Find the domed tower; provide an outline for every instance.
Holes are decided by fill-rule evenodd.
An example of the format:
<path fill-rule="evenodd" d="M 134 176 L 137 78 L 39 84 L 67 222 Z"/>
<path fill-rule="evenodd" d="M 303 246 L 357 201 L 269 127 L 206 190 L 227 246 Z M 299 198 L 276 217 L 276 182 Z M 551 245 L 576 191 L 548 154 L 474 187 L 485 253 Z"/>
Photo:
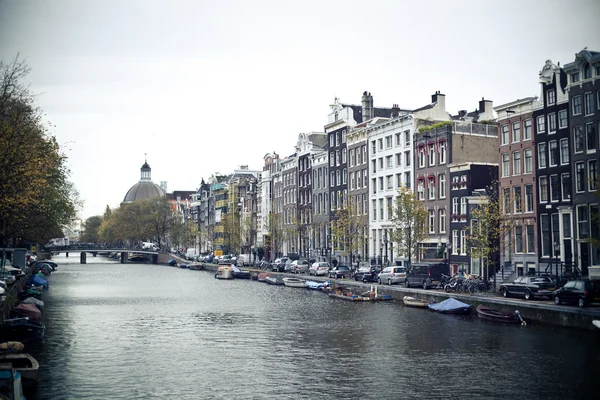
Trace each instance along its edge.
<path fill-rule="evenodd" d="M 123 203 L 127 204 L 135 201 L 163 196 L 166 194 L 160 186 L 152 182 L 151 177 L 151 169 L 146 159 L 140 170 L 141 170 L 141 176 L 140 181 L 132 186 L 127 192 L 124 198 Z"/>

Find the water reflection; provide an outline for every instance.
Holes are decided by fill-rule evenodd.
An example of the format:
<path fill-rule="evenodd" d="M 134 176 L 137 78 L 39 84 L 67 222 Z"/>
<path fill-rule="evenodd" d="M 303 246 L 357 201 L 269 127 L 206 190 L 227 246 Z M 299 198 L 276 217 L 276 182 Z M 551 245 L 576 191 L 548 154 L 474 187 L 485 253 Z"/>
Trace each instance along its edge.
<path fill-rule="evenodd" d="M 505 398 L 509 396 L 532 398 L 572 398 L 592 395 L 593 376 L 599 372 L 599 340 L 593 333 L 538 327 L 504 326 L 472 318 L 439 315 L 423 310 L 406 308 L 399 303 L 372 303 L 358 304 L 333 300 L 318 292 L 269 285 L 250 281 L 218 281 L 209 273 L 155 265 L 102 263 L 82 265 L 63 263 L 51 277 L 51 288 L 43 294 L 47 304 L 44 319 L 47 327 L 46 342 L 40 355 L 39 399 L 74 398 L 176 398 L 187 399 L 210 398 L 336 399 L 341 398 L 385 399 L 410 398 Z"/>

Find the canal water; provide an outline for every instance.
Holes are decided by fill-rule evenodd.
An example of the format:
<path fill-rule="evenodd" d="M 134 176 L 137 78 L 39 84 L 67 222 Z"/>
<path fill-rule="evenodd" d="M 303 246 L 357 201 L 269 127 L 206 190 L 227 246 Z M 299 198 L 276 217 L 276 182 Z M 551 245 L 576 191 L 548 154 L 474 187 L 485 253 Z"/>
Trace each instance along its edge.
<path fill-rule="evenodd" d="M 50 277 L 50 288 L 44 292 L 46 339 L 36 356 L 41 364 L 36 399 L 347 399 L 516 398 L 547 399 L 596 398 L 600 382 L 600 335 L 589 332 L 537 326 L 506 326 L 469 317 L 439 315 L 427 310 L 406 308 L 400 303 L 353 303 L 330 299 L 322 293 L 244 280 L 216 281 L 211 273 L 150 264 L 119 264 L 97 257 L 85 265 L 77 264 L 78 257 L 56 257 L 59 267 Z"/>

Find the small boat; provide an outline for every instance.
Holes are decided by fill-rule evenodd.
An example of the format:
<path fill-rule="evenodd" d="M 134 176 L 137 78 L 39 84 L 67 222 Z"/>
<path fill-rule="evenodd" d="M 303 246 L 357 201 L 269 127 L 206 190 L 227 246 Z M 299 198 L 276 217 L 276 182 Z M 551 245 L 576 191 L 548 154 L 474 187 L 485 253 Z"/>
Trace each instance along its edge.
<path fill-rule="evenodd" d="M 418 299 L 408 296 L 404 296 L 403 299 L 404 304 L 409 307 L 426 308 L 429 306 L 430 302 L 428 301 Z"/>
<path fill-rule="evenodd" d="M 468 304 L 459 301 L 453 298 L 450 298 L 446 300 L 438 303 L 434 303 L 428 304 L 429 309 L 440 313 L 447 314 L 467 314 L 471 312 L 472 306 Z"/>
<path fill-rule="evenodd" d="M 198 263 L 194 263 L 196 264 L 189 264 L 188 267 L 190 270 L 194 270 L 198 271 L 199 270 L 203 270 L 203 265 Z"/>
<path fill-rule="evenodd" d="M 25 396 L 23 395 L 22 382 L 21 374 L 14 369 L 11 364 L 0 364 L 0 394 L 3 399 L 14 400 L 25 400 Z"/>
<path fill-rule="evenodd" d="M 306 284 L 304 280 L 299 278 L 288 277 L 284 277 L 283 279 L 284 285 L 288 287 L 301 288 L 306 288 Z"/>
<path fill-rule="evenodd" d="M 327 295 L 331 298 L 333 298 L 348 301 L 368 301 L 372 300 L 368 297 L 363 296 L 350 293 L 346 293 L 334 292 Z"/>
<path fill-rule="evenodd" d="M 595 325 L 595 327 L 600 329 L 600 320 L 593 320 L 592 323 L 594 327 Z"/>
<path fill-rule="evenodd" d="M 171 266 L 177 266 L 177 261 L 173 259 L 169 259 L 167 262 L 168 265 Z"/>
<path fill-rule="evenodd" d="M 189 267 L 190 266 L 186 263 L 183 263 L 179 264 L 179 267 L 183 269 L 188 269 Z"/>
<path fill-rule="evenodd" d="M 260 282 L 266 282 L 266 278 L 267 276 L 271 276 L 272 274 L 266 272 L 262 272 L 257 275 L 257 281 Z"/>
<path fill-rule="evenodd" d="M 25 304 L 33 304 L 41 311 L 43 311 L 44 307 L 44 302 L 41 300 L 37 299 L 33 297 L 28 297 L 20 301 L 20 303 Z"/>
<path fill-rule="evenodd" d="M 278 275 L 269 275 L 265 277 L 265 282 L 269 284 L 276 285 L 284 285 L 284 283 L 282 277 Z"/>
<path fill-rule="evenodd" d="M 19 341 L 23 343 L 26 343 L 38 340 L 42 340 L 44 336 L 45 328 L 44 324 L 31 321 L 27 317 L 8 319 L 0 326 L 0 337 L 6 341 Z"/>
<path fill-rule="evenodd" d="M 233 275 L 235 279 L 251 279 L 251 275 L 250 271 L 244 270 L 243 270 L 232 264 Z"/>
<path fill-rule="evenodd" d="M 480 305 L 476 308 L 479 318 L 500 322 L 507 323 L 520 323 L 524 325 L 526 324 L 522 318 L 518 310 L 513 313 L 500 311 L 492 309 L 483 305 Z"/>
<path fill-rule="evenodd" d="M 305 287 L 310 290 L 321 290 L 324 288 L 328 287 L 330 284 L 328 281 L 324 282 L 312 281 L 308 280 L 306 281 L 305 282 Z"/>
<path fill-rule="evenodd" d="M 28 354 L 0 354 L 0 364 L 11 364 L 14 369 L 21 374 L 22 382 L 23 387 L 31 387 L 36 386 L 39 367 L 39 363 L 35 358 Z"/>
<path fill-rule="evenodd" d="M 10 312 L 11 316 L 15 318 L 24 317 L 28 317 L 29 320 L 35 322 L 41 322 L 41 312 L 35 304 L 23 304 L 21 303 L 14 307 Z"/>
<path fill-rule="evenodd" d="M 218 267 L 217 271 L 215 274 L 215 278 L 218 279 L 234 279 L 233 270 L 231 266 L 227 266 L 223 265 Z"/>

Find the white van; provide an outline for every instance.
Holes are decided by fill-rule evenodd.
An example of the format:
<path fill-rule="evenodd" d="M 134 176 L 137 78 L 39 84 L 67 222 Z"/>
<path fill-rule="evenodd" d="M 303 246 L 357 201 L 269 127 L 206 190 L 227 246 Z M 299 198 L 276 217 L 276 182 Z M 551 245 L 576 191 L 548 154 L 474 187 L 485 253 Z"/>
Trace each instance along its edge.
<path fill-rule="evenodd" d="M 149 250 L 156 251 L 158 250 L 158 246 L 155 244 L 151 242 L 142 242 L 142 249 L 145 250 Z"/>
<path fill-rule="evenodd" d="M 199 255 L 199 251 L 197 249 L 193 248 L 189 248 L 186 253 L 184 257 L 188 260 L 195 260 L 198 255 Z"/>

